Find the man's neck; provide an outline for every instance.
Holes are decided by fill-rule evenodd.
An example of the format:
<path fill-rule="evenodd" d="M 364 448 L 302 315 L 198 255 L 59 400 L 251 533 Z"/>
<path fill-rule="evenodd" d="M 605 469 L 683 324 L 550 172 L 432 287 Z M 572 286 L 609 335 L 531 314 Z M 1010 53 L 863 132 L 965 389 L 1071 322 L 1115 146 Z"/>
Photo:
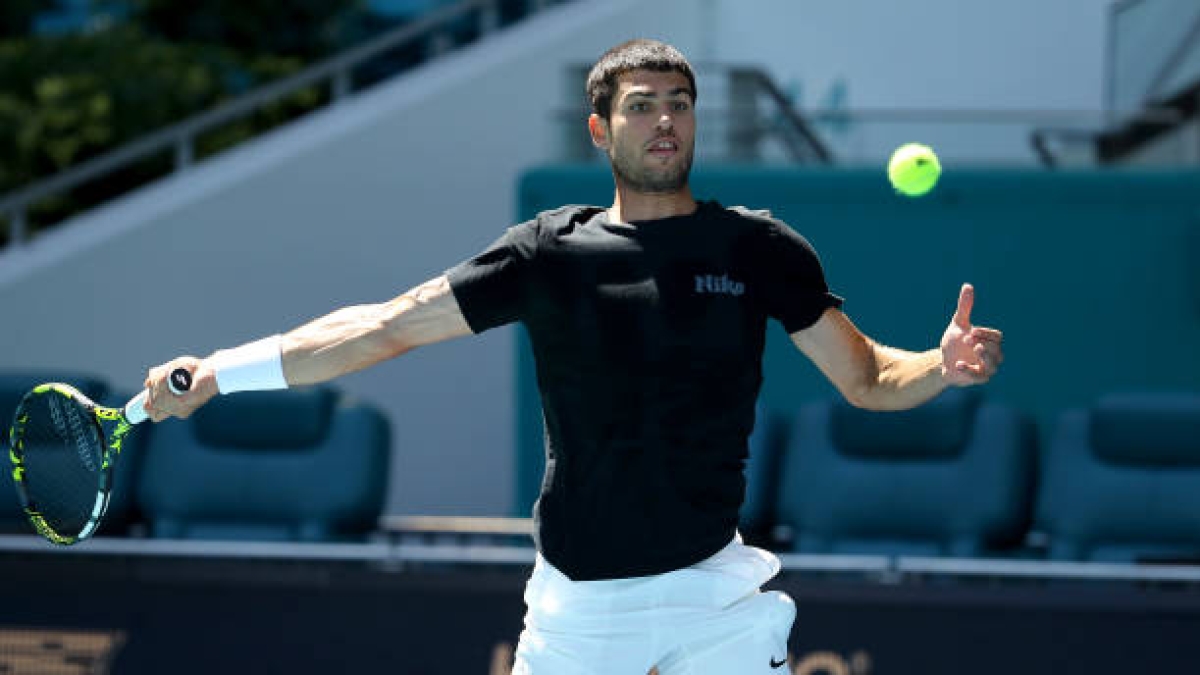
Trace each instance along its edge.
<path fill-rule="evenodd" d="M 618 187 L 613 204 L 609 211 L 609 217 L 612 222 L 621 222 L 626 223 L 660 219 L 691 214 L 696 210 L 697 206 L 689 187 L 685 185 L 680 191 L 671 193 L 641 193 Z"/>

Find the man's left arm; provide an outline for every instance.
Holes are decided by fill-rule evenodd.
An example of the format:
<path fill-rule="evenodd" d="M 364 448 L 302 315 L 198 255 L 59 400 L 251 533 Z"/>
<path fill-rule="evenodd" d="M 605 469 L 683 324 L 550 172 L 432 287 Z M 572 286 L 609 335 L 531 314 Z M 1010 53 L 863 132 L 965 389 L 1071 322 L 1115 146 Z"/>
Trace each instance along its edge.
<path fill-rule="evenodd" d="M 936 396 L 948 386 L 965 386 L 984 383 L 992 377 L 1003 360 L 1001 331 L 971 325 L 970 315 L 974 301 L 974 288 L 965 283 L 961 290 L 956 311 L 943 335 L 939 347 L 922 352 L 909 352 L 880 344 L 863 334 L 840 309 L 829 309 L 811 326 L 791 334 L 792 341 L 826 376 L 852 405 L 870 410 L 901 410 L 915 407 Z"/>

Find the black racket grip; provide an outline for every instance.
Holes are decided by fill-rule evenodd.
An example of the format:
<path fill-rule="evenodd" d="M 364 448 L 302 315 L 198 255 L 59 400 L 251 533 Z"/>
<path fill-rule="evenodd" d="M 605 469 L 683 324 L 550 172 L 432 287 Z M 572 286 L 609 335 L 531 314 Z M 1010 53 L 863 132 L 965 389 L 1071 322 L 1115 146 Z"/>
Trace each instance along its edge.
<path fill-rule="evenodd" d="M 180 395 L 184 392 L 189 390 L 192 385 L 192 373 L 184 368 L 177 368 L 171 372 L 167 379 L 168 387 L 173 394 Z"/>

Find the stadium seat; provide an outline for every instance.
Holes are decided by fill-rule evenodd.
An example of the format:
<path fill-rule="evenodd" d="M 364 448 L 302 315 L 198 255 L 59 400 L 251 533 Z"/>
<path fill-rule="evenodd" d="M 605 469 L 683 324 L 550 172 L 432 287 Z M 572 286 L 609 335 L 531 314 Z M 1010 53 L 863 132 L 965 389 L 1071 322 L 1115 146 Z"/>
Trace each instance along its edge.
<path fill-rule="evenodd" d="M 1048 538 L 1047 556 L 1053 559 L 1116 562 L 1200 562 L 1200 394 L 1196 393 L 1114 393 L 1099 399 L 1091 408 L 1069 410 L 1061 415 L 1046 452 L 1043 483 L 1039 494 L 1036 523 Z"/>
<path fill-rule="evenodd" d="M 138 498 L 154 538 L 291 541 L 322 541 L 361 540 L 376 529 L 385 498 L 390 452 L 390 434 L 385 416 L 373 407 L 345 401 L 333 389 L 322 387 L 298 390 L 243 393 L 215 399 L 187 420 L 159 424 L 151 441 L 139 481 Z"/>
<path fill-rule="evenodd" d="M 840 399 L 805 405 L 795 418 L 784 462 L 778 505 L 779 523 L 791 530 L 792 550 L 809 553 L 972 557 L 997 554 L 1021 542 L 1031 517 L 1036 468 L 1036 452 L 1032 421 L 1009 406 L 984 401 L 979 390 L 951 389 L 924 405 L 908 411 L 879 413 L 857 409 Z"/>
<path fill-rule="evenodd" d="M 70 384 L 96 403 L 116 407 L 124 404 L 128 400 L 113 392 L 105 381 L 91 374 L 60 370 L 42 369 L 0 371 L 0 425 L 7 447 L 7 436 L 14 412 L 22 397 L 36 385 L 48 382 L 58 382 Z M 134 516 L 131 490 L 138 463 L 136 457 L 140 452 L 144 434 L 135 434 L 125 445 L 123 460 L 116 465 L 112 496 L 106 517 L 99 533 L 115 534 L 125 532 Z M 0 533 L 33 533 L 22 511 L 11 476 L 11 469 L 6 460 L 4 473 L 5 477 L 0 488 Z"/>

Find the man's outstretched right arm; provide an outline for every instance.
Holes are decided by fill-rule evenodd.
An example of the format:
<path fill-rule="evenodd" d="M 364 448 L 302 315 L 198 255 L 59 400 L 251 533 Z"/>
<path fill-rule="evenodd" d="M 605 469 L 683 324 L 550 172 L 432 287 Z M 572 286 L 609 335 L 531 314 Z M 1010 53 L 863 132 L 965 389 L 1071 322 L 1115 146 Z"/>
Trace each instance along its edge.
<path fill-rule="evenodd" d="M 344 308 L 299 327 L 283 336 L 283 371 L 289 386 L 323 382 L 400 355 L 416 347 L 470 334 L 471 330 L 462 314 L 445 276 L 438 276 L 385 303 Z"/>
<path fill-rule="evenodd" d="M 417 347 L 473 333 L 451 290 L 447 277 L 443 275 L 430 280 L 385 303 L 346 307 L 314 320 L 285 334 L 240 347 L 215 353 L 208 358 L 180 357 L 150 370 L 145 384 L 150 393 L 146 407 L 155 422 L 172 416 L 185 418 L 217 394 L 254 389 L 271 389 L 324 382 L 397 356 Z M 170 393 L 166 382 L 168 374 L 177 368 L 183 368 L 193 373 L 192 389 L 179 396 Z"/>

